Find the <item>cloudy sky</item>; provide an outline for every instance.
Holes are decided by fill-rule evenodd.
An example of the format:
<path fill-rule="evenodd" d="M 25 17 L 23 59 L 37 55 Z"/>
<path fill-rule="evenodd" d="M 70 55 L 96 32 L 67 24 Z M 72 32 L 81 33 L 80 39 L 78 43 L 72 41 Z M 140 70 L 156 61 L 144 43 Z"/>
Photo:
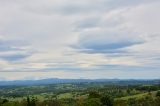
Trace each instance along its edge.
<path fill-rule="evenodd" d="M 32 79 L 53 78 L 92 78 L 90 79 L 99 78 L 119 78 L 126 79 L 130 78 L 139 79 L 147 79 L 160 78 L 160 10 L 160 0 L 0 0 L 0 80 Z"/>

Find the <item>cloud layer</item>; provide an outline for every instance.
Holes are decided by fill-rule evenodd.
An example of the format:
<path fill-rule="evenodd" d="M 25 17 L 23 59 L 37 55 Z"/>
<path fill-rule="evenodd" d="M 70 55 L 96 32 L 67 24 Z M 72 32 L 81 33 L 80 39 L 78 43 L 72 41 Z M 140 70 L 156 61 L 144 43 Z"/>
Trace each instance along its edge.
<path fill-rule="evenodd" d="M 83 0 L 79 1 L 71 0 L 17 0 L 14 1 L 10 0 L 6 0 L 4 1 L 0 1 L 0 79 L 14 79 L 37 78 L 37 79 L 42 78 L 54 77 L 63 78 L 160 78 L 159 74 L 160 58 L 160 50 L 157 45 L 160 45 L 160 33 L 159 29 L 160 25 L 160 16 L 157 10 L 159 10 L 160 0 L 120 0 L 116 1 L 112 0 Z M 15 76 L 18 72 L 19 77 Z"/>

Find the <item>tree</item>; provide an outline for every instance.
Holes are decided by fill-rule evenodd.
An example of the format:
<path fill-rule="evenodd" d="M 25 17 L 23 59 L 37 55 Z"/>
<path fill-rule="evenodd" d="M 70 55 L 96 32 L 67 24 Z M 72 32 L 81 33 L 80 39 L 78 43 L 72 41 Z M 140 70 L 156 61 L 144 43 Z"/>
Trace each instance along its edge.
<path fill-rule="evenodd" d="M 91 91 L 90 93 L 89 91 L 89 98 L 100 98 L 100 94 L 99 93 L 95 91 Z"/>
<path fill-rule="evenodd" d="M 127 106 L 126 100 L 117 99 L 119 100 L 115 100 L 114 105 L 115 106 Z"/>
<path fill-rule="evenodd" d="M 160 97 L 160 92 L 159 90 L 156 94 L 157 97 Z"/>
<path fill-rule="evenodd" d="M 157 98 L 156 96 L 155 102 L 155 106 L 160 106 L 160 96 L 158 96 Z"/>
<path fill-rule="evenodd" d="M 84 105 L 85 106 L 101 106 L 101 102 L 99 98 L 90 98 L 92 99 L 88 99 Z"/>
<path fill-rule="evenodd" d="M 128 99 L 128 105 L 131 106 L 135 106 L 136 104 L 136 99 L 135 98 L 132 98 Z"/>
<path fill-rule="evenodd" d="M 30 99 L 28 95 L 27 100 L 27 106 L 31 106 Z"/>
<path fill-rule="evenodd" d="M 36 106 L 36 99 L 33 97 L 30 99 L 28 95 L 27 100 L 27 106 Z"/>
<path fill-rule="evenodd" d="M 32 97 L 31 101 L 30 105 L 31 104 L 30 106 L 36 106 L 36 100 L 37 102 L 36 98 Z"/>
<path fill-rule="evenodd" d="M 3 99 L 2 104 L 7 103 L 9 101 L 7 99 Z"/>
<path fill-rule="evenodd" d="M 108 95 L 106 95 L 102 97 L 101 100 L 102 106 L 113 106 L 113 101 L 114 101 L 112 97 Z"/>

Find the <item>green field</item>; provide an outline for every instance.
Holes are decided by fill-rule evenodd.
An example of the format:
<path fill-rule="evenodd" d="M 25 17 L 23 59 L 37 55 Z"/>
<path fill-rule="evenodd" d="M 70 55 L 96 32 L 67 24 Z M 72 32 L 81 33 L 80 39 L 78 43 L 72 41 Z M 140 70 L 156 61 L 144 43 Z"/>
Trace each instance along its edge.
<path fill-rule="evenodd" d="M 53 104 L 57 104 L 55 106 L 103 106 L 102 104 L 110 103 L 113 105 L 106 105 L 109 106 L 139 106 L 140 104 L 143 106 L 153 106 L 150 104 L 154 104 L 154 106 L 160 106 L 159 104 L 160 100 L 160 96 L 157 96 L 160 91 L 160 85 L 158 84 L 147 84 L 149 85 L 143 84 L 134 85 L 118 84 L 119 85 L 111 84 L 109 85 L 105 83 L 81 83 L 75 84 L 71 83 L 69 84 L 53 84 L 47 85 L 27 86 L 8 86 L 0 87 L 0 106 L 54 106 Z"/>

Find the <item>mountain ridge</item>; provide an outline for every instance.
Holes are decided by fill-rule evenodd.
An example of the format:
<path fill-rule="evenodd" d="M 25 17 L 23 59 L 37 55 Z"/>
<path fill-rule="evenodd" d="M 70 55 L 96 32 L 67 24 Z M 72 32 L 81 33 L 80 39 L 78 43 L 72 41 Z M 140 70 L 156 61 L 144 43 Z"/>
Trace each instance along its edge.
<path fill-rule="evenodd" d="M 117 84 L 121 83 L 126 84 L 138 84 L 142 83 L 147 84 L 153 83 L 151 84 L 155 83 L 153 84 L 160 84 L 160 79 L 64 79 L 54 78 L 50 78 L 48 79 L 32 80 L 21 80 L 5 81 L 0 81 L 0 86 L 12 86 L 16 85 L 14 86 L 18 85 L 16 86 L 31 85 L 41 85 L 54 84 L 69 83 L 100 83 L 113 84 Z"/>

